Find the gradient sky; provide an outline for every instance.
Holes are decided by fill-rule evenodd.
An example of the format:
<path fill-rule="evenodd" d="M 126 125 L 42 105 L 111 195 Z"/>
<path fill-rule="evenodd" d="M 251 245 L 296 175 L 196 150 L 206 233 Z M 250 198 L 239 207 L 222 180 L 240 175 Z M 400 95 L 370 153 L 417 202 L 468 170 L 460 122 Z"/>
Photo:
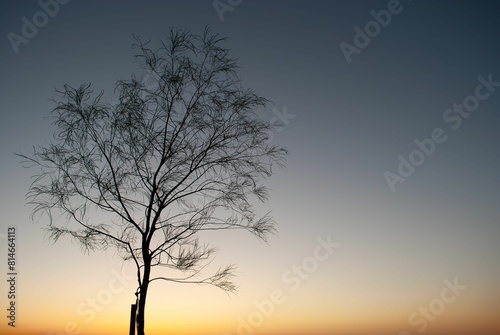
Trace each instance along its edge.
<path fill-rule="evenodd" d="M 480 76 L 500 83 L 500 6 L 492 1 L 402 1 L 390 21 L 347 61 L 339 45 L 343 42 L 354 45 L 355 27 L 362 29 L 375 18 L 369 13 L 387 9 L 389 1 L 232 1 L 236 6 L 219 17 L 212 1 L 69 1 L 15 53 L 7 34 L 21 34 L 24 16 L 30 21 L 42 9 L 37 1 L 1 1 L 1 76 L 0 105 L 1 205 L 0 234 L 5 234 L 8 226 L 17 226 L 18 250 L 17 327 L 11 330 L 2 314 L 0 332 L 20 335 L 75 334 L 126 335 L 130 304 L 134 302 L 135 283 L 132 266 L 122 264 L 111 252 L 83 255 L 76 244 L 67 239 L 52 245 L 44 239 L 45 216 L 32 223 L 25 197 L 33 170 L 22 169 L 14 152 L 28 152 L 32 145 L 46 144 L 54 131 L 48 119 L 55 87 L 92 82 L 96 90 L 104 89 L 110 102 L 114 99 L 112 88 L 115 80 L 138 72 L 132 58 L 132 33 L 155 40 L 164 36 L 170 26 L 201 32 L 206 25 L 229 39 L 227 46 L 238 59 L 244 84 L 275 103 L 267 109 L 267 120 L 277 116 L 273 109 L 290 114 L 289 124 L 273 139 L 290 150 L 286 170 L 278 171 L 269 182 L 272 199 L 258 209 L 273 212 L 280 233 L 265 246 L 247 233 L 225 233 L 202 236 L 220 248 L 213 266 L 238 263 L 238 296 L 228 296 L 216 288 L 159 283 L 150 287 L 146 324 L 146 334 L 207 335 L 239 334 L 274 335 L 389 335 L 418 334 L 424 319 L 419 312 L 424 307 L 442 308 L 423 333 L 430 335 L 500 334 L 500 286 L 500 175 L 500 87 L 490 86 L 490 93 L 456 130 L 458 113 L 445 111 L 458 104 L 473 102 Z M 447 136 L 404 182 L 396 183 L 392 192 L 383 173 L 397 173 L 400 154 L 406 161 L 417 147 L 414 141 L 428 139 L 437 127 Z M 334 253 L 314 267 L 310 264 L 320 238 L 340 244 Z M 6 315 L 6 246 L 1 240 L 1 308 Z M 454 301 L 444 304 L 440 295 L 450 281 L 466 287 Z M 259 320 L 257 304 L 281 292 L 281 300 Z M 310 266 L 307 278 L 291 273 L 294 265 Z"/>

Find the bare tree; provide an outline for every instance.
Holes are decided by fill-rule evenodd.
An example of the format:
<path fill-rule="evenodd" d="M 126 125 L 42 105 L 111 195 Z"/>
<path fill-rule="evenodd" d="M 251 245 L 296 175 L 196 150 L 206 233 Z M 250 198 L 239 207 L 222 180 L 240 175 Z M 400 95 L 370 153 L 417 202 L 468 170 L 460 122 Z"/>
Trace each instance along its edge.
<path fill-rule="evenodd" d="M 84 251 L 115 248 L 124 260 L 133 262 L 137 269 L 137 330 L 139 335 L 144 335 L 146 301 L 149 285 L 154 281 L 209 284 L 230 292 L 236 290 L 232 280 L 234 265 L 223 267 L 211 275 L 203 275 L 202 269 L 217 249 L 199 242 L 199 232 L 234 229 L 247 230 L 262 240 L 275 231 L 275 223 L 269 215 L 258 216 L 252 205 L 252 198 L 265 201 L 269 194 L 262 181 L 271 176 L 273 166 L 282 166 L 287 149 L 270 144 L 270 137 L 279 125 L 262 120 L 256 112 L 267 105 L 268 100 L 243 87 L 237 73 L 237 62 L 223 45 L 225 40 L 207 30 L 201 35 L 171 29 L 167 37 L 155 48 L 136 37 L 137 61 L 158 80 L 156 85 L 147 85 L 135 77 L 117 82 L 118 104 L 112 105 L 106 102 L 102 94 L 93 93 L 90 83 L 76 88 L 66 85 L 58 92 L 53 111 L 55 130 L 53 143 L 35 148 L 31 154 L 19 154 L 29 166 L 37 166 L 39 171 L 28 193 L 29 201 L 34 207 L 32 215 L 41 212 L 49 214 L 50 222 L 46 228 L 54 242 L 64 235 L 69 235 L 80 243 Z M 52 220 L 54 210 L 68 215 L 68 221 Z"/>

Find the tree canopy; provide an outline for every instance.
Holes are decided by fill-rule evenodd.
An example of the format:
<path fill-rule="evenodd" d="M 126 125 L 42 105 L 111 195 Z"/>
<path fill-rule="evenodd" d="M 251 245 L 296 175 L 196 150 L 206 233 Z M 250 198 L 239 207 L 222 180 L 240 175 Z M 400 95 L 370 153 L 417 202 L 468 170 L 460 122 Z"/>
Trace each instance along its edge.
<path fill-rule="evenodd" d="M 25 162 L 40 169 L 28 193 L 29 202 L 34 205 L 33 213 L 47 213 L 51 219 L 47 229 L 54 242 L 66 234 L 77 240 L 84 250 L 115 248 L 123 259 L 134 262 L 137 268 L 138 322 L 139 335 L 144 333 L 144 313 L 148 284 L 157 280 L 209 284 L 227 291 L 236 290 L 232 279 L 234 265 L 229 265 L 208 276 L 201 276 L 201 271 L 216 249 L 199 241 L 198 232 L 232 229 L 245 229 L 263 241 L 275 230 L 275 223 L 269 214 L 258 215 L 252 205 L 253 200 L 267 201 L 269 191 L 262 182 L 273 174 L 273 166 L 282 166 L 287 150 L 270 142 L 271 134 L 279 125 L 262 119 L 258 113 L 270 101 L 243 87 L 237 72 L 237 63 L 224 46 L 225 40 L 207 29 L 200 36 L 185 30 L 171 30 L 155 49 L 150 42 L 135 38 L 136 61 L 157 80 L 155 85 L 148 85 L 135 76 L 116 82 L 117 104 L 106 103 L 103 92 L 95 93 L 89 83 L 74 87 L 65 84 L 57 93 L 53 114 L 55 129 L 54 138 L 50 145 L 35 147 L 30 155 L 21 154 Z M 67 214 L 68 220 L 53 220 L 55 212 Z M 178 276 L 167 271 L 151 272 L 156 267 L 175 270 Z"/>

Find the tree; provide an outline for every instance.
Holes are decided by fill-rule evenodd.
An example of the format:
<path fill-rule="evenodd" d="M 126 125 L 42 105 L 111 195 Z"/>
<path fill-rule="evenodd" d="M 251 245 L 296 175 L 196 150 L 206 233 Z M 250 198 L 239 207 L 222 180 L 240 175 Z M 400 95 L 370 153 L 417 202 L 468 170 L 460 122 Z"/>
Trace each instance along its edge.
<path fill-rule="evenodd" d="M 236 291 L 232 281 L 234 265 L 228 265 L 207 276 L 201 271 L 216 249 L 199 241 L 199 232 L 234 229 L 246 230 L 265 242 L 269 234 L 275 232 L 275 221 L 267 214 L 258 217 L 251 199 L 268 200 L 268 191 L 262 182 L 272 175 L 274 166 L 283 166 L 286 149 L 270 143 L 272 133 L 280 125 L 260 119 L 258 110 L 268 105 L 268 100 L 243 87 L 237 72 L 236 60 L 223 45 L 226 40 L 206 29 L 202 35 L 171 29 L 168 35 L 155 49 L 135 36 L 136 60 L 157 80 L 156 85 L 148 85 L 135 77 L 117 81 L 118 102 L 112 106 L 103 99 L 103 92 L 95 94 L 88 83 L 75 88 L 67 84 L 58 92 L 53 111 L 55 129 L 53 142 L 45 146 L 34 147 L 31 154 L 19 154 L 27 165 L 40 168 L 28 192 L 29 203 L 33 205 L 32 216 L 38 213 L 48 213 L 50 220 L 46 229 L 54 242 L 64 235 L 74 238 L 85 251 L 115 248 L 123 259 L 134 263 L 137 270 L 137 330 L 139 335 L 144 335 L 146 299 L 150 283 L 160 280 L 183 283 L 209 284 L 230 292 Z M 54 210 L 67 215 L 67 221 L 53 220 Z"/>

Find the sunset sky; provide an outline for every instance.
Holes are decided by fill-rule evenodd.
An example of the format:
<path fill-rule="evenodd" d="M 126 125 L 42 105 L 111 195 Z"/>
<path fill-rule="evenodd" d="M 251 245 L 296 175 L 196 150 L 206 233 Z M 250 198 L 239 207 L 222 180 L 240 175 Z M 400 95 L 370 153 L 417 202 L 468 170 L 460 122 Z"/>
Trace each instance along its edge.
<path fill-rule="evenodd" d="M 500 334 L 500 130 L 500 4 L 490 1 L 384 1 L 254 1 L 248 0 L 166 1 L 59 1 L 1 1 L 1 35 L 0 146 L 1 164 L 0 185 L 1 335 L 128 335 L 130 306 L 135 300 L 136 281 L 132 264 L 124 263 L 111 251 L 83 254 L 76 243 L 65 238 L 52 245 L 45 237 L 46 216 L 32 221 L 25 197 L 35 170 L 23 169 L 13 152 L 29 152 L 32 146 L 48 144 L 54 130 L 49 119 L 55 88 L 91 82 L 96 91 L 104 90 L 107 101 L 114 101 L 114 80 L 141 73 L 133 59 L 132 34 L 155 41 L 165 36 L 169 27 L 186 28 L 201 34 L 205 26 L 229 38 L 226 46 L 238 57 L 243 84 L 275 103 L 267 108 L 265 119 L 280 118 L 286 125 L 272 140 L 291 151 L 284 170 L 278 170 L 267 183 L 271 190 L 271 200 L 256 206 L 261 214 L 270 211 L 278 223 L 278 235 L 270 238 L 268 246 L 245 232 L 212 232 L 201 237 L 220 249 L 211 266 L 215 268 L 236 262 L 238 295 L 228 295 L 217 288 L 153 282 L 149 292 L 146 319 L 146 335 L 489 335 Z M 7 247 L 5 238 L 9 226 L 17 227 L 17 267 L 16 328 L 8 327 Z M 35 32 L 22 26 L 35 20 L 39 26 Z"/>

